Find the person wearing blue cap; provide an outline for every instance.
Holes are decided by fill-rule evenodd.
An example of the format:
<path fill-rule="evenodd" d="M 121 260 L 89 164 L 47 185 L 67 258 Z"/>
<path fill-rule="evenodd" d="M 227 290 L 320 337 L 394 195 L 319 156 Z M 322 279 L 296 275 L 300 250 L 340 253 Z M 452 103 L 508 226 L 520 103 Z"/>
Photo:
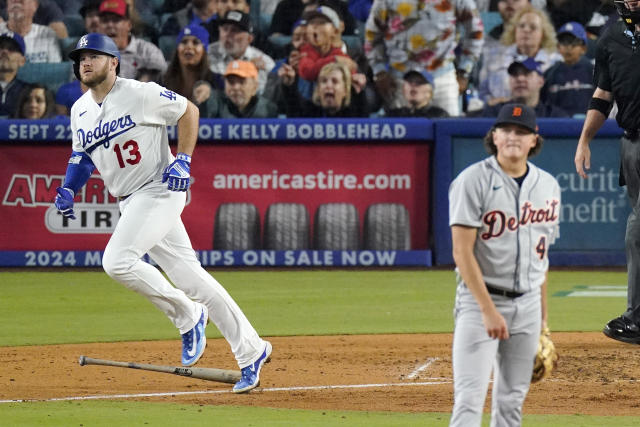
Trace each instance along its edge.
<path fill-rule="evenodd" d="M 12 32 L 5 32 L 0 34 L 0 118 L 5 119 L 14 114 L 17 106 L 17 100 L 26 83 L 16 77 L 19 69 L 24 65 L 26 60 L 24 55 L 25 51 L 25 45 L 23 39 L 19 34 Z"/>
<path fill-rule="evenodd" d="M 162 83 L 165 87 L 174 91 L 193 101 L 193 90 L 196 83 L 200 81 L 206 82 L 214 88 L 221 88 L 222 77 L 210 71 L 207 51 L 209 44 L 209 32 L 199 24 L 192 24 L 183 28 L 178 35 L 176 39 L 177 46 L 172 58 L 165 73 L 162 78 Z"/>
<path fill-rule="evenodd" d="M 500 40 L 503 48 L 486 51 L 482 59 L 482 64 L 478 77 L 478 88 L 479 94 L 485 104 L 492 105 L 502 102 L 506 102 L 511 96 L 509 77 L 507 70 L 513 61 L 522 61 L 530 57 L 535 59 L 541 66 L 543 73 L 552 65 L 563 59 L 557 51 L 556 33 L 547 14 L 543 11 L 528 5 L 518 11 L 507 24 Z"/>
<path fill-rule="evenodd" d="M 573 116 L 580 115 L 585 115 L 594 89 L 592 82 L 593 74 L 593 63 L 585 56 L 587 49 L 587 35 L 583 26 L 577 22 L 572 21 L 564 24 L 557 32 L 558 50 L 563 59 L 552 66 L 545 74 L 545 85 L 542 91 L 542 97 L 548 103 L 560 107 Z"/>
<path fill-rule="evenodd" d="M 434 83 L 434 79 L 431 73 L 420 67 L 415 67 L 404 73 L 402 91 L 406 106 L 385 111 L 385 115 L 391 117 L 415 117 L 438 118 L 449 117 L 447 111 L 430 103 L 433 97 Z"/>
<path fill-rule="evenodd" d="M 553 105 L 548 104 L 542 100 L 540 94 L 545 81 L 543 75 L 542 67 L 541 63 L 530 57 L 522 61 L 514 61 L 508 66 L 509 84 L 511 94 L 511 98 L 504 102 L 487 106 L 479 113 L 483 117 L 496 117 L 503 106 L 509 103 L 517 102 L 525 104 L 533 109 L 538 117 L 569 117 L 568 113 L 562 109 Z"/>

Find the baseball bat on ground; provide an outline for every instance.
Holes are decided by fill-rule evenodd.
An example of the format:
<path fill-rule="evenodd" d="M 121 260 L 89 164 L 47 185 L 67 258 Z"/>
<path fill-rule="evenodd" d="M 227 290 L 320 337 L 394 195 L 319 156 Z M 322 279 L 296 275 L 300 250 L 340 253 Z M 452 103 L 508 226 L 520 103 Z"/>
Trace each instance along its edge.
<path fill-rule="evenodd" d="M 98 365 L 119 367 L 168 373 L 181 376 L 225 383 L 234 384 L 241 379 L 241 371 L 212 368 L 186 367 L 182 367 L 166 366 L 149 364 L 130 362 L 124 362 L 92 358 L 82 355 L 78 358 L 80 366 L 89 365 Z"/>

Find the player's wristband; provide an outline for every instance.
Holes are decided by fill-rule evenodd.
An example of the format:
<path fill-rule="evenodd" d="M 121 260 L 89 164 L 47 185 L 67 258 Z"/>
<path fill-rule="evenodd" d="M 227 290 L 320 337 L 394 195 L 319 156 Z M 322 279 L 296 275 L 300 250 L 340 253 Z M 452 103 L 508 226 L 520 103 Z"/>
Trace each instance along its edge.
<path fill-rule="evenodd" d="M 606 117 L 608 117 L 610 112 L 612 108 L 612 103 L 601 98 L 592 97 L 589 103 L 588 110 L 595 110 L 599 111 Z"/>
<path fill-rule="evenodd" d="M 176 155 L 176 159 L 184 161 L 188 163 L 191 163 L 191 156 L 187 154 L 183 153 L 179 153 Z"/>

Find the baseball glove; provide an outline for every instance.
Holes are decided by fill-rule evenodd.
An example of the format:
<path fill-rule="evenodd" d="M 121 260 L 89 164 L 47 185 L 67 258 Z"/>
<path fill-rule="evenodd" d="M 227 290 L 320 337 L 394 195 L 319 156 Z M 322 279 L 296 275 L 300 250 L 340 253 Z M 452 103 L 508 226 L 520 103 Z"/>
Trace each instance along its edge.
<path fill-rule="evenodd" d="M 541 332 L 539 342 L 538 350 L 535 358 L 531 382 L 534 383 L 538 382 L 550 376 L 552 372 L 557 366 L 558 355 L 553 342 L 550 336 L 550 331 L 548 327 L 545 327 Z"/>

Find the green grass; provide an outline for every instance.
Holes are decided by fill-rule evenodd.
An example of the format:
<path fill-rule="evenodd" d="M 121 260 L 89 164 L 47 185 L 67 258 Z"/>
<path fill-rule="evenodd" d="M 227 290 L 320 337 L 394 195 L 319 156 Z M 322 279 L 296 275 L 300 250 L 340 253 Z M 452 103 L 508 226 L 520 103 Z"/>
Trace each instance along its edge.
<path fill-rule="evenodd" d="M 450 271 L 319 271 L 221 272 L 214 274 L 239 304 L 260 333 L 265 336 L 346 334 L 452 332 L 452 310 L 455 291 L 454 274 Z M 102 272 L 1 272 L 0 324 L 4 325 L 0 340 L 0 346 L 169 339 L 177 339 L 177 333 L 166 317 L 145 299 L 115 282 Z M 622 312 L 625 307 L 625 298 L 569 298 L 552 296 L 557 292 L 570 290 L 579 285 L 611 284 L 624 285 L 626 275 L 620 272 L 573 272 L 559 271 L 550 273 L 549 294 L 550 327 L 554 331 L 600 331 L 604 323 Z M 208 328 L 213 338 L 215 329 Z"/>
<path fill-rule="evenodd" d="M 449 332 L 453 326 L 451 312 L 454 296 L 453 273 L 448 271 L 433 272 L 413 271 L 346 272 L 341 271 L 272 272 L 222 272 L 215 275 L 243 309 L 260 334 L 265 336 L 421 332 Z M 0 340 L 0 346 L 140 340 L 175 339 L 178 333 L 164 315 L 145 299 L 115 282 L 102 272 L 20 273 L 1 274 L 3 297 L 0 301 L 0 324 L 6 326 Z M 214 337 L 215 328 L 209 328 L 210 336 Z"/>
<path fill-rule="evenodd" d="M 10 427 L 44 426 L 88 426 L 92 427 L 135 426 L 156 426 L 189 427 L 210 425 L 215 426 L 258 426 L 262 427 L 289 426 L 321 427 L 330 426 L 367 427 L 422 426 L 446 426 L 451 414 L 443 413 L 406 413 L 351 411 L 328 411 L 290 410 L 252 407 L 214 406 L 113 401 L 79 402 L 49 402 L 8 404 L 0 405 L 0 417 L 3 426 Z M 524 415 L 523 426 L 558 427 L 576 426 L 589 427 L 615 426 L 620 427 L 635 427 L 640 419 L 636 417 L 609 417 L 574 415 Z M 486 413 L 483 419 L 483 425 L 488 425 L 490 417 Z"/>
<path fill-rule="evenodd" d="M 350 271 L 338 270 L 296 271 L 227 271 L 213 273 L 244 310 L 262 336 L 382 333 L 412 333 L 451 332 L 453 328 L 452 311 L 455 288 L 453 271 L 418 270 Z M 53 344 L 139 340 L 177 339 L 177 332 L 164 315 L 143 298 L 113 281 L 101 272 L 67 271 L 63 272 L 0 272 L 0 346 Z M 377 412 L 311 411 L 256 408 L 218 407 L 137 402 L 91 401 L 0 404 L 0 425 L 31 426 L 173 425 L 296 426 L 440 426 L 448 424 L 449 414 L 429 413 L 414 414 Z M 574 298 L 555 296 L 585 285 L 626 285 L 626 275 L 622 272 L 585 272 L 551 271 L 549 279 L 549 317 L 552 331 L 599 331 L 605 322 L 621 313 L 627 304 L 625 297 Z M 634 426 L 640 424 L 640 417 L 611 417 L 526 415 L 522 426 Z M 214 337 L 215 328 L 208 328 L 208 335 Z"/>

